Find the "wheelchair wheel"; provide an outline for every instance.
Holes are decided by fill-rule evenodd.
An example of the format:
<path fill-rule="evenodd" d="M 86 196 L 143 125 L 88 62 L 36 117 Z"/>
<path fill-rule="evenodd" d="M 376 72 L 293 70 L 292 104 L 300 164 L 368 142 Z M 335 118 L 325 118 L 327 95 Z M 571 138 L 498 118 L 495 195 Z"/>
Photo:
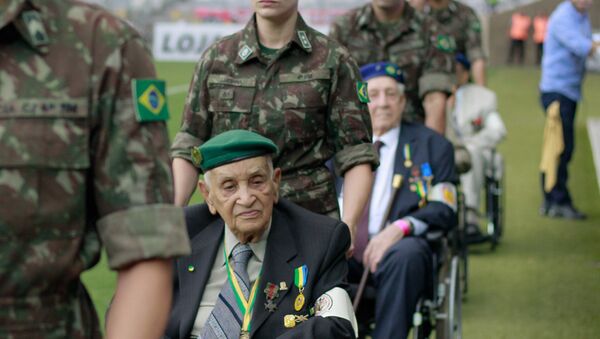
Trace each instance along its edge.
<path fill-rule="evenodd" d="M 442 304 L 442 308 L 436 316 L 436 339 L 462 339 L 462 290 L 460 284 L 460 273 L 459 256 L 453 256 L 450 265 L 448 275 L 446 276 L 444 284 L 447 289 L 447 293 Z"/>
<path fill-rule="evenodd" d="M 503 192 L 504 188 L 504 179 L 497 180 L 493 178 L 486 178 L 486 207 L 487 227 L 487 231 L 490 237 L 493 250 L 500 241 L 503 231 L 504 212 L 503 209 L 504 196 Z"/>

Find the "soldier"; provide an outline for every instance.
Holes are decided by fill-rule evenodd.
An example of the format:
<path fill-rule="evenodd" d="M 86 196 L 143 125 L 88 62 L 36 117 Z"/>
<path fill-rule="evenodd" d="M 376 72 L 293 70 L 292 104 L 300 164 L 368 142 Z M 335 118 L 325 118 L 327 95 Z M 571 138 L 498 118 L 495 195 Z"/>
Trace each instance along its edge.
<path fill-rule="evenodd" d="M 464 55 L 471 61 L 471 73 L 474 83 L 481 86 L 485 86 L 485 54 L 482 47 L 481 26 L 480 20 L 474 10 L 470 7 L 462 3 L 455 0 L 429 0 L 424 9 L 424 13 L 437 21 L 440 32 L 451 36 L 454 40 L 456 46 L 451 46 L 454 53 L 459 53 Z"/>
<path fill-rule="evenodd" d="M 175 137 L 171 151 L 175 184 L 175 202 L 179 205 L 186 205 L 198 179 L 198 170 L 192 163 L 199 162 L 190 151 L 191 147 L 199 146 L 213 136 L 232 129 L 247 129 L 272 139 L 281 151 L 274 161 L 276 167 L 282 168 L 281 196 L 315 212 L 335 216 L 339 216 L 333 176 L 324 164 L 332 157 L 337 173 L 345 176 L 351 184 L 347 189 L 343 219 L 350 228 L 352 234 L 370 192 L 371 170 L 378 165 L 377 156 L 370 144 L 371 136 L 370 121 L 365 104 L 368 100 L 365 85 L 361 83 L 358 68 L 346 50 L 337 43 L 307 26 L 297 10 L 298 0 L 265 2 L 253 0 L 255 14 L 244 29 L 220 40 L 207 49 L 199 61 L 190 87 L 180 130 Z"/>
<path fill-rule="evenodd" d="M 109 266 L 118 271 L 117 288 L 107 322 L 107 336 L 122 338 L 158 338 L 166 325 L 171 297 L 171 258 L 190 253 L 182 210 L 171 205 L 172 185 L 168 162 L 168 139 L 164 121 L 168 114 L 164 94 L 164 82 L 156 80 L 151 58 L 139 35 L 129 26 L 98 7 L 73 1 L 0 0 L 0 160 L 0 333 L 1 338 L 100 338 L 101 334 L 93 305 L 80 279 L 80 274 L 98 263 L 102 243 L 106 246 Z"/>
<path fill-rule="evenodd" d="M 370 3 L 351 11 L 336 20 L 331 27 L 330 35 L 347 48 L 359 65 L 386 60 L 398 65 L 403 69 L 405 75 L 407 104 L 403 116 L 407 122 L 424 122 L 429 127 L 443 134 L 445 130 L 445 101 L 452 88 L 453 82 L 453 68 L 452 39 L 447 35 L 434 33 L 437 29 L 434 21 L 417 12 L 403 0 L 374 0 Z"/>

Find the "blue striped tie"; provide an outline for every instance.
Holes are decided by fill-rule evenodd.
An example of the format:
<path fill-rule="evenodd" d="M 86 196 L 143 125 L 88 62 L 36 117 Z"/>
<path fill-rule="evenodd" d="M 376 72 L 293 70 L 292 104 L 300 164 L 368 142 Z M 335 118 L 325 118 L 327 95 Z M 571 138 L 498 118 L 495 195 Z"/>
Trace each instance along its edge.
<path fill-rule="evenodd" d="M 243 316 L 237 304 L 234 292 L 229 281 L 226 281 L 218 297 L 216 304 L 207 321 L 202 331 L 200 338 L 205 339 L 228 339 L 232 338 L 239 339 L 241 331 Z M 233 269 L 242 291 L 246 300 L 248 299 L 250 291 L 250 282 L 247 270 L 248 262 L 253 253 L 249 245 L 238 243 L 234 248 L 232 252 L 232 256 L 234 263 Z"/>

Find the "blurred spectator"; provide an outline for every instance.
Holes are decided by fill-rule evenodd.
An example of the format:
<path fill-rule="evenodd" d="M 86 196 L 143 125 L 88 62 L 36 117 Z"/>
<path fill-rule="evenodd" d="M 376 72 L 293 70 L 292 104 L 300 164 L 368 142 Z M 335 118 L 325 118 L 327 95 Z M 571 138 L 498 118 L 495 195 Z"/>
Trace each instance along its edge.
<path fill-rule="evenodd" d="M 509 36 L 511 41 L 507 63 L 511 64 L 514 60 L 516 55 L 519 64 L 523 64 L 524 59 L 525 55 L 525 42 L 528 38 L 529 31 L 531 24 L 531 18 L 522 12 L 521 11 L 517 11 L 512 15 L 509 32 Z"/>
<path fill-rule="evenodd" d="M 585 219 L 585 215 L 574 208 L 567 184 L 568 175 L 567 168 L 574 149 L 574 123 L 577 103 L 581 98 L 581 85 L 584 77 L 586 59 L 597 52 L 600 42 L 593 42 L 588 10 L 591 6 L 592 0 L 572 0 L 564 2 L 557 7 L 550 17 L 548 24 L 548 30 L 545 41 L 545 52 L 542 59 L 542 74 L 540 83 L 541 99 L 542 106 L 547 113 L 541 164 L 540 163 L 541 180 L 544 198 L 540 213 L 554 218 Z"/>
<path fill-rule="evenodd" d="M 486 172 L 494 163 L 496 168 L 501 168 L 502 159 L 499 154 L 492 152 L 506 134 L 506 128 L 497 109 L 497 99 L 495 93 L 484 87 L 470 82 L 470 73 L 471 63 L 464 54 L 457 54 L 456 74 L 458 87 L 454 95 L 451 106 L 448 111 L 452 112 L 450 121 L 448 124 L 457 140 L 453 140 L 453 144 L 457 142 L 465 146 L 469 153 L 471 161 L 471 170 L 461 175 L 460 180 L 465 197 L 467 230 L 467 240 L 474 240 L 480 236 L 479 223 L 479 215 L 480 197 Z"/>
<path fill-rule="evenodd" d="M 543 45 L 545 36 L 547 31 L 548 19 L 547 15 L 543 11 L 541 13 L 535 16 L 533 22 L 533 39 L 536 46 L 536 64 L 540 65 L 543 52 Z"/>

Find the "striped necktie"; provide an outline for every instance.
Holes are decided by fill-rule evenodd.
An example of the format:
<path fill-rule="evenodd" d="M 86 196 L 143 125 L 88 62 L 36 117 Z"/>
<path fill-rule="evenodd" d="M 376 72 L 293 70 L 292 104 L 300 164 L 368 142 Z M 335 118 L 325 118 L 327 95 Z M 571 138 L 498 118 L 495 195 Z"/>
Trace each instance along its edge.
<path fill-rule="evenodd" d="M 238 306 L 234 292 L 229 281 L 226 281 L 218 297 L 216 304 L 207 321 L 202 331 L 200 338 L 205 339 L 228 339 L 232 338 L 239 339 L 240 335 L 243 318 L 241 311 Z M 250 281 L 247 269 L 248 262 L 253 253 L 249 245 L 238 243 L 234 248 L 232 252 L 232 256 L 234 263 L 233 269 L 245 298 L 248 299 L 250 292 Z"/>

